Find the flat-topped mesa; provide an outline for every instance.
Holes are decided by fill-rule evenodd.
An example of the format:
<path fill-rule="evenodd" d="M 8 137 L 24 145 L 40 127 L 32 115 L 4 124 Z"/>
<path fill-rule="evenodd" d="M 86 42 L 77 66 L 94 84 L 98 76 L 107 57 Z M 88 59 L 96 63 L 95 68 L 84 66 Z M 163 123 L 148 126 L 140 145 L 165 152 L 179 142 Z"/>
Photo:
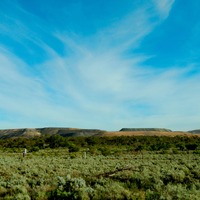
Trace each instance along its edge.
<path fill-rule="evenodd" d="M 36 129 L 42 134 L 40 135 L 44 135 L 48 134 L 51 135 L 58 134 L 64 137 L 68 137 L 85 136 L 95 136 L 103 134 L 105 131 L 97 129 L 87 129 L 71 128 L 67 128 L 47 127 L 49 128 L 44 128 Z"/>
<path fill-rule="evenodd" d="M 189 133 L 200 134 L 200 129 L 198 129 L 194 130 L 188 131 Z"/>
<path fill-rule="evenodd" d="M 136 131 L 134 132 L 139 131 L 146 131 L 144 132 L 148 131 L 163 132 L 172 132 L 172 130 L 163 128 L 123 128 L 119 131 L 128 131 L 132 132 Z"/>
<path fill-rule="evenodd" d="M 14 138 L 22 137 L 26 137 L 28 138 L 37 136 L 52 135 L 58 134 L 64 137 L 71 137 L 84 136 L 88 137 L 93 136 L 102 136 L 105 131 L 97 129 L 85 129 L 71 128 L 67 128 L 49 127 L 47 128 L 32 128 L 14 129 L 8 129 L 0 130 L 0 139 L 4 139 L 11 138 L 16 137 Z"/>

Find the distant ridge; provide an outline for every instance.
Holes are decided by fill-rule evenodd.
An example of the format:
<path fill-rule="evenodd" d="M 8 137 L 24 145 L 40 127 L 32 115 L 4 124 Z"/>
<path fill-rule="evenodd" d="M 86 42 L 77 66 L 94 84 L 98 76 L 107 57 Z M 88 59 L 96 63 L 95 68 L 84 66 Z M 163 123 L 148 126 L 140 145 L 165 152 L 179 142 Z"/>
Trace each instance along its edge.
<path fill-rule="evenodd" d="M 163 128 L 123 128 L 119 131 L 132 131 L 130 132 L 139 131 L 149 131 L 164 132 L 172 132 L 172 130 Z"/>
<path fill-rule="evenodd" d="M 191 133 L 200 134 L 200 129 L 198 129 L 189 131 L 187 132 Z"/>
<path fill-rule="evenodd" d="M 42 134 L 35 129 L 32 129 L 26 128 L 24 129 L 10 129 L 0 130 L 0 138 L 3 139 L 9 138 L 22 137 L 32 137 L 39 136 Z"/>
<path fill-rule="evenodd" d="M 168 136 L 172 137 L 177 136 L 196 136 L 200 137 L 200 129 L 190 131 L 186 132 L 180 131 L 173 131 L 169 129 L 161 128 L 123 128 L 119 131 L 108 131 L 97 129 L 87 129 L 71 128 L 48 127 L 44 128 L 32 128 L 14 129 L 10 129 L 0 130 L 0 139 L 16 138 L 23 137 L 27 138 L 38 137 L 48 135 L 60 135 L 64 137 L 76 137 L 83 136 L 87 137 L 94 136 L 100 136 L 104 137 L 109 136 Z"/>
<path fill-rule="evenodd" d="M 58 134 L 65 137 L 86 136 L 91 136 L 98 135 L 104 133 L 104 131 L 103 130 L 95 129 L 86 129 L 70 128 L 39 128 L 41 129 L 37 129 L 41 134 L 42 135 L 51 134 L 49 135 Z"/>
<path fill-rule="evenodd" d="M 53 135 L 57 134 L 65 137 L 69 137 L 86 136 L 90 136 L 101 135 L 106 131 L 95 129 L 87 129 L 69 128 L 55 128 L 51 127 L 53 128 L 45 128 L 27 129 L 29 128 L 21 129 L 10 129 L 0 130 L 0 139 L 4 139 L 18 137 L 27 137 L 27 138 L 39 136 L 48 135 Z"/>

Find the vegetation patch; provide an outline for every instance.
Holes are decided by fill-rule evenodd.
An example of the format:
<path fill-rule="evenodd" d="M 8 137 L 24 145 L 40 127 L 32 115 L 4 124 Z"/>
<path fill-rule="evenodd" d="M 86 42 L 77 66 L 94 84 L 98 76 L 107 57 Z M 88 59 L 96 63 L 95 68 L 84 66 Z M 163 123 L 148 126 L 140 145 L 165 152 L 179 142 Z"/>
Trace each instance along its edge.
<path fill-rule="evenodd" d="M 16 138 L 0 140 L 0 199 L 31 199 L 35 200 L 60 199 L 146 199 L 189 199 L 200 199 L 200 159 L 199 155 L 200 147 L 200 142 L 199 137 L 146 137 L 142 136 L 138 137 L 75 137 L 68 138 L 57 135 L 47 135 L 43 137 L 27 138 Z M 22 153 L 26 147 L 28 153 L 23 158 Z"/>

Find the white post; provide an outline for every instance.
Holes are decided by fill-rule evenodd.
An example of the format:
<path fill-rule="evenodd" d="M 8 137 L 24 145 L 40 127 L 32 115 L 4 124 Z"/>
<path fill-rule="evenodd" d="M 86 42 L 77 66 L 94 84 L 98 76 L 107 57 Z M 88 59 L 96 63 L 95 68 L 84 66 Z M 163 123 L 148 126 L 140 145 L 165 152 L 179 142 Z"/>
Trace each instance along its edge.
<path fill-rule="evenodd" d="M 23 152 L 23 157 L 25 157 L 27 153 L 27 149 L 25 148 Z"/>
<path fill-rule="evenodd" d="M 83 158 L 86 159 L 87 157 L 86 152 L 83 153 Z"/>

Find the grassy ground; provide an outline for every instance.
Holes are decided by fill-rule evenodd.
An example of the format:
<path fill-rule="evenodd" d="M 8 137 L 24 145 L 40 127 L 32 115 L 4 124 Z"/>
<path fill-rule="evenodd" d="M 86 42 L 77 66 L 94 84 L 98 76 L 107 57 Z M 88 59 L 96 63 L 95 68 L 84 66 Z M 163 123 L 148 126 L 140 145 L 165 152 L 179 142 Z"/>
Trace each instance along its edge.
<path fill-rule="evenodd" d="M 33 153 L 29 153 L 24 159 L 20 153 L 0 152 L 0 198 L 3 199 L 200 199 L 200 158 L 198 154 L 189 153 L 175 154 L 168 153 L 163 154 L 156 152 L 130 153 L 116 153 L 112 155 L 105 156 L 98 154 L 98 152 L 92 154 L 88 153 L 85 155 L 84 150 L 76 153 L 68 153 L 68 149 L 46 149 Z"/>

